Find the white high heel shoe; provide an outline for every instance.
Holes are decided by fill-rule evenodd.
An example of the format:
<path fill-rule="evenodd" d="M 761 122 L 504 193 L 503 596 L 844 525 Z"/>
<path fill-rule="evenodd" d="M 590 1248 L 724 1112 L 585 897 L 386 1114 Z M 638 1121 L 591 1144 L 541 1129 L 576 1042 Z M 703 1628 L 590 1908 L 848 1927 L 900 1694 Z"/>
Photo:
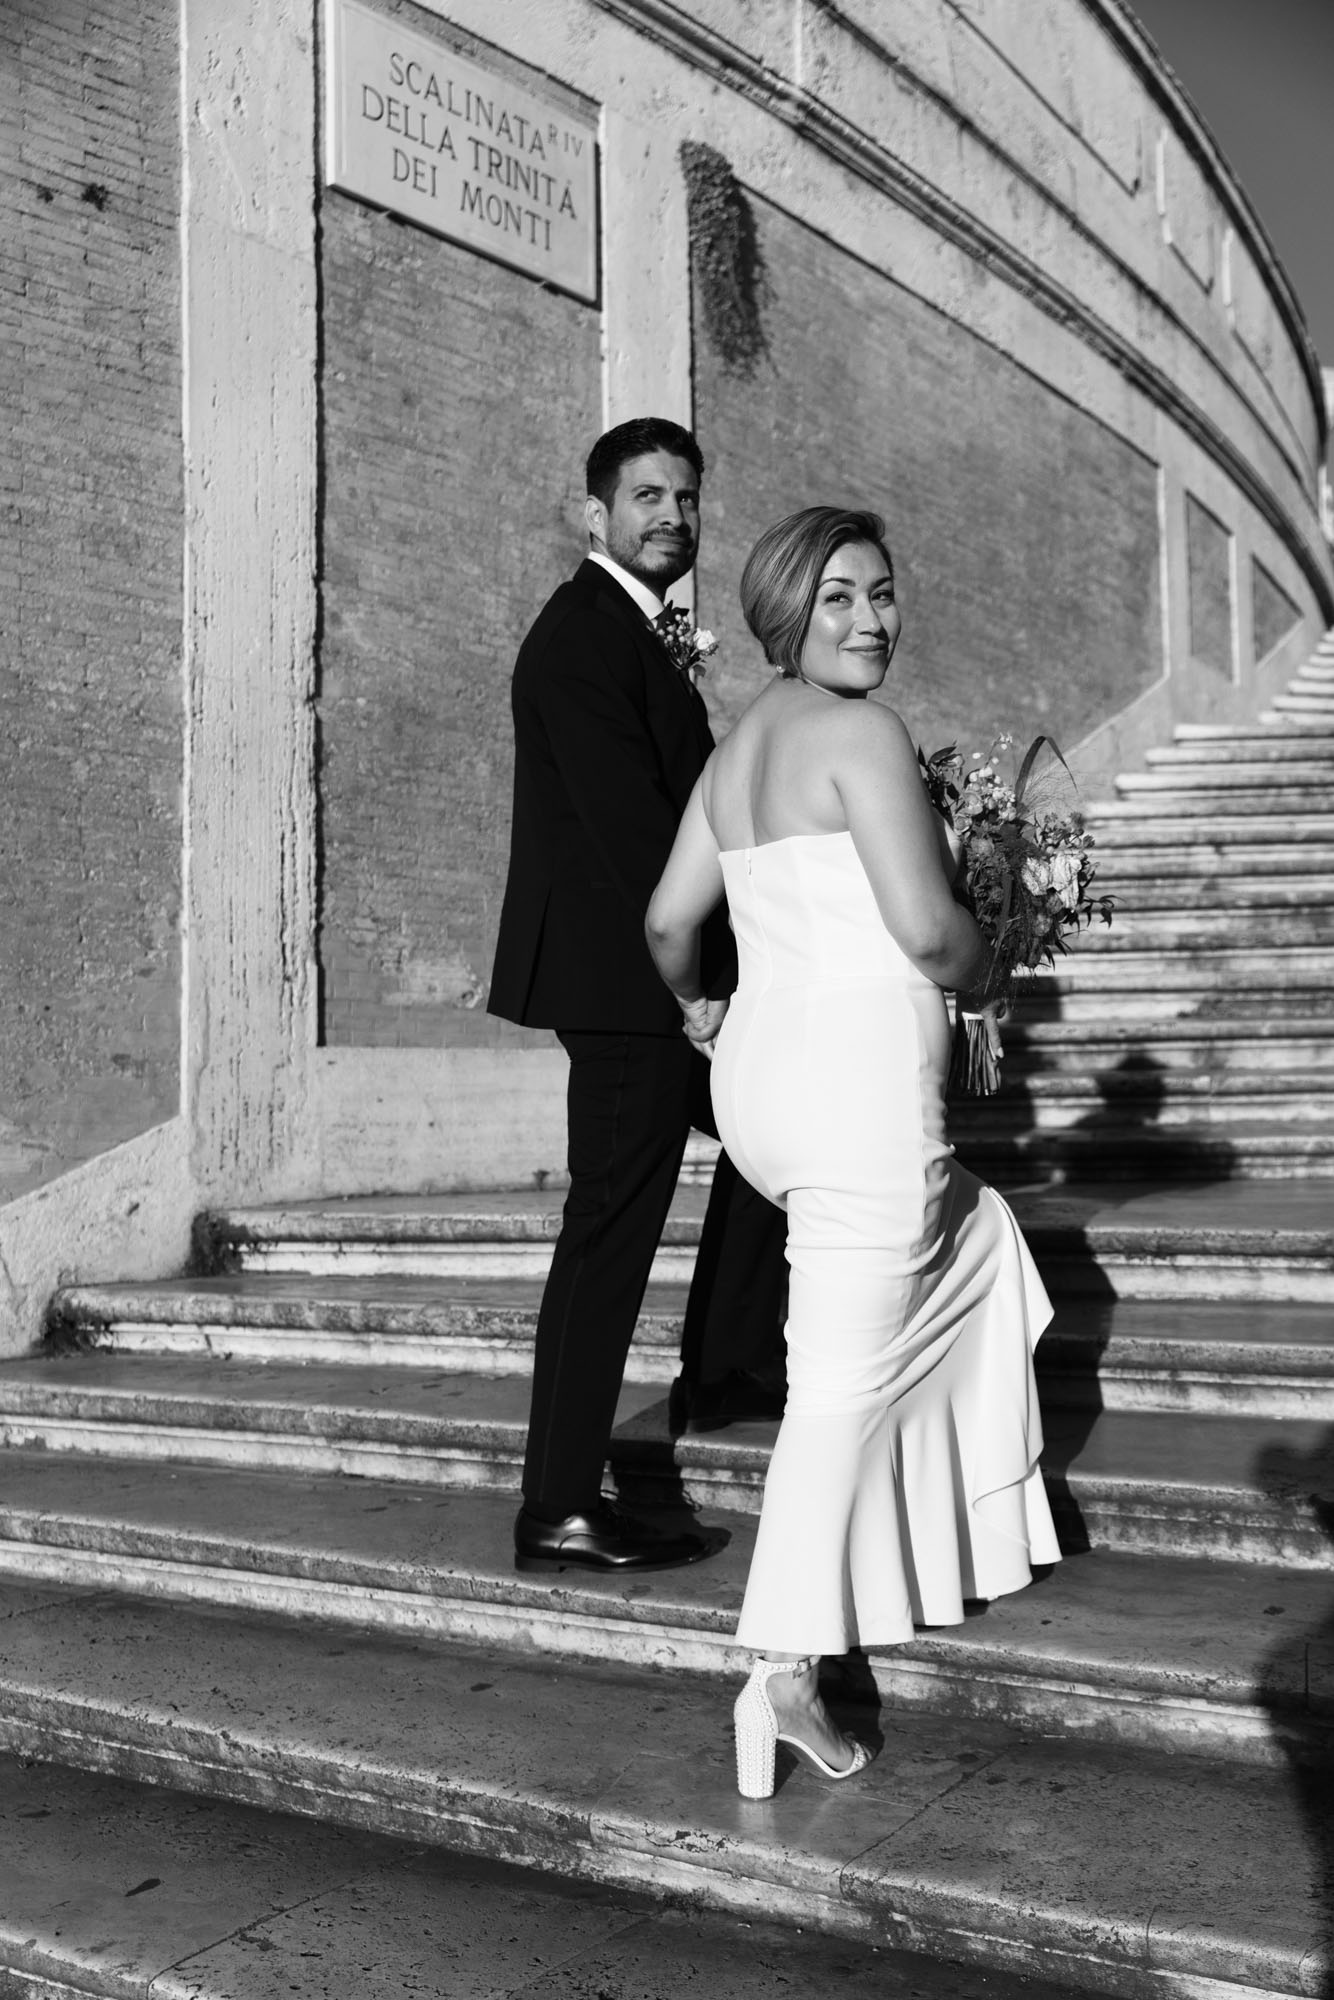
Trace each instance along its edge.
<path fill-rule="evenodd" d="M 738 1790 L 743 1798 L 768 1799 L 775 1790 L 776 1743 L 783 1741 L 804 1756 L 821 1775 L 832 1780 L 843 1780 L 865 1769 L 872 1759 L 872 1752 L 863 1743 L 852 1741 L 852 1759 L 846 1770 L 832 1767 L 804 1741 L 781 1730 L 767 1690 L 767 1681 L 776 1674 L 798 1674 L 812 1667 L 811 1658 L 789 1661 L 757 1660 L 734 1706 Z"/>

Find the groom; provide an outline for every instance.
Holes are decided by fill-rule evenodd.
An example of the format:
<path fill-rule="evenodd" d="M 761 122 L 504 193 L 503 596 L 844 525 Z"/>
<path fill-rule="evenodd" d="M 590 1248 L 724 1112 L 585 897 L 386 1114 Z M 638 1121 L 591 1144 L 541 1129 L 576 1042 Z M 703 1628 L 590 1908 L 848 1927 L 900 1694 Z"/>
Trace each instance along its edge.
<path fill-rule="evenodd" d="M 625 422 L 597 440 L 586 464 L 590 556 L 547 602 L 521 646 L 512 682 L 516 777 L 510 859 L 488 1010 L 523 1025 L 554 1028 L 569 1058 L 568 1113 L 570 1188 L 538 1319 L 530 1426 L 515 1543 L 519 1569 L 578 1566 L 617 1571 L 692 1562 L 710 1550 L 701 1534 L 659 1534 L 601 1496 L 602 1477 L 628 1350 L 691 1125 L 713 1133 L 706 1059 L 685 1039 L 679 1008 L 658 977 L 645 945 L 643 919 L 691 791 L 713 746 L 704 703 L 656 627 L 667 589 L 691 570 L 698 545 L 702 457 L 692 433 L 659 418 Z M 785 1217 L 744 1182 L 724 1154 L 716 1169 L 687 1308 L 680 1377 L 671 1394 L 674 1428 L 703 1429 L 782 1414 L 780 1327 Z M 705 927 L 702 967 L 712 997 L 731 993 L 736 961 L 722 910 Z"/>

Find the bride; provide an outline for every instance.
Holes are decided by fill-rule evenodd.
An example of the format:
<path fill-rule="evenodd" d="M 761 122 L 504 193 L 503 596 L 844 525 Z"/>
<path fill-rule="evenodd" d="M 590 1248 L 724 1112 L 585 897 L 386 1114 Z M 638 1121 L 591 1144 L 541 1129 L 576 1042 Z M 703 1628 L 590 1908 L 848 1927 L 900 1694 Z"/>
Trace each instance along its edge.
<path fill-rule="evenodd" d="M 719 1135 L 743 1175 L 788 1212 L 788 1403 L 770 1465 L 737 1639 L 760 1656 L 735 1706 L 739 1790 L 752 1798 L 773 1793 L 776 1741 L 788 1741 L 828 1777 L 852 1776 L 871 1754 L 834 1726 L 817 1691 L 818 1656 L 906 1641 L 916 1625 L 959 1623 L 965 1601 L 1017 1591 L 1059 1554 L 1037 1462 L 1042 1441 L 1031 1354 L 1051 1307 L 1008 1206 L 955 1162 L 945 1136 L 943 1090 L 951 1040 L 943 993 L 982 983 L 989 957 L 976 923 L 951 893 L 960 844 L 930 808 L 907 729 L 892 708 L 865 698 L 883 683 L 902 627 L 882 522 L 875 514 L 815 506 L 785 518 L 759 538 L 742 574 L 742 610 L 777 674 L 708 760 L 647 915 L 648 944 L 697 1044 L 715 1055 L 711 1081 Z M 698 929 L 725 894 L 736 934 L 741 976 L 731 1003 L 705 999 L 698 975 Z"/>

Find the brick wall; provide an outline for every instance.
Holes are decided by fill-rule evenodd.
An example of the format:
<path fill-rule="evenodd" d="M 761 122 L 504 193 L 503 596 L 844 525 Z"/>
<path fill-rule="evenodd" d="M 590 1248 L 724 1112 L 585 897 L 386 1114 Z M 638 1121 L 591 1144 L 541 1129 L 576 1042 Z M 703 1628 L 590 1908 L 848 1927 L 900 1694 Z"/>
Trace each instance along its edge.
<path fill-rule="evenodd" d="M 1156 473 L 1147 460 L 987 344 L 767 202 L 751 198 L 757 231 L 763 351 L 750 376 L 728 367 L 711 342 L 696 285 L 696 427 L 707 459 L 699 613 L 725 640 L 708 688 L 716 719 L 724 727 L 761 683 L 766 669 L 738 611 L 736 580 L 758 531 L 788 511 L 817 502 L 871 506 L 886 517 L 905 622 L 887 693 L 920 741 L 985 746 L 1001 727 L 1023 739 L 1041 729 L 1069 746 L 1160 676 L 1161 640 Z"/>
<path fill-rule="evenodd" d="M 598 312 L 515 272 L 331 192 L 322 205 L 324 561 L 320 718 L 321 960 L 324 1041 L 333 1045 L 469 1046 L 535 1039 L 487 1016 L 484 1005 L 508 852 L 512 767 L 509 681 L 519 640 L 548 594 L 584 555 L 582 459 L 600 427 L 601 390 Z"/>
<path fill-rule="evenodd" d="M 0 678 L 9 748 L 0 817 L 0 1201 L 173 1115 L 179 1096 L 181 478 L 178 227 L 179 193 L 177 8 L 168 1 L 12 0 L 0 12 L 0 233 L 5 245 L 0 331 L 0 424 L 4 424 Z"/>

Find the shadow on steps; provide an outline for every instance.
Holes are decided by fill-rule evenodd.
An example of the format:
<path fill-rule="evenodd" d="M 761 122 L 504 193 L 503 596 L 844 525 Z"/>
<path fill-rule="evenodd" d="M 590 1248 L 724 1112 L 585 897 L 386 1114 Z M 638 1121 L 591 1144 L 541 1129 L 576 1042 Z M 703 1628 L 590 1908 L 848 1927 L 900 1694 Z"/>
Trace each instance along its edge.
<path fill-rule="evenodd" d="M 1000 1092 L 991 1099 L 952 1097 L 949 1108 L 950 1128 L 961 1161 L 1003 1187 L 1018 1175 L 1122 1181 L 1137 1179 L 1191 1179 L 1205 1182 L 1227 1180 L 1244 1171 L 1239 1147 L 1224 1127 L 1208 1122 L 1212 1091 L 1184 1101 L 1198 1103 L 1202 1115 L 1197 1123 L 1169 1122 L 1174 1085 L 1182 1076 L 1154 1053 L 1147 1039 L 1127 1044 L 1114 1062 L 1092 1078 L 1101 1102 L 1061 1123 L 1052 1122 L 1061 1104 L 1060 1094 L 1035 1090 L 1033 1074 L 1012 1071 L 1003 1078 Z"/>
<path fill-rule="evenodd" d="M 1334 1594 L 1317 1623 L 1287 1627 L 1282 1603 L 1265 1608 L 1275 1622 L 1276 1637 L 1261 1666 L 1258 1694 L 1271 1716 L 1275 1739 L 1283 1748 L 1315 1860 L 1321 1905 L 1319 1914 L 1322 1964 L 1310 1966 L 1310 1981 L 1303 1990 L 1324 2000 L 1334 2000 L 1334 1786 L 1327 1760 L 1322 1767 L 1318 1738 L 1334 1710 Z M 1334 1447 L 1333 1425 L 1308 1454 L 1276 1441 L 1258 1453 L 1254 1469 L 1262 1485 L 1306 1495 L 1310 1509 L 1334 1549 L 1334 1501 L 1328 1497 L 1328 1466 Z"/>

